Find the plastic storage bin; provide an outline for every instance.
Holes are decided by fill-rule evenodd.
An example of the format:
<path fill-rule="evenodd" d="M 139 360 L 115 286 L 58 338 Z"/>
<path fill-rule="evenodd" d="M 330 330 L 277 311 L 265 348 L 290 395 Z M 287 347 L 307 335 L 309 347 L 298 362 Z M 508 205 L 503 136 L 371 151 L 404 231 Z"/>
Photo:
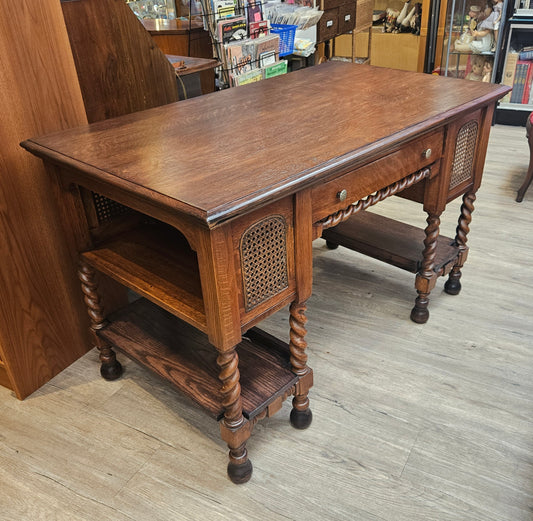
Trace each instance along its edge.
<path fill-rule="evenodd" d="M 292 54 L 294 51 L 294 45 L 295 33 L 298 26 L 297 25 L 277 24 L 271 24 L 271 32 L 280 36 L 280 42 L 279 55 L 280 57 Z"/>

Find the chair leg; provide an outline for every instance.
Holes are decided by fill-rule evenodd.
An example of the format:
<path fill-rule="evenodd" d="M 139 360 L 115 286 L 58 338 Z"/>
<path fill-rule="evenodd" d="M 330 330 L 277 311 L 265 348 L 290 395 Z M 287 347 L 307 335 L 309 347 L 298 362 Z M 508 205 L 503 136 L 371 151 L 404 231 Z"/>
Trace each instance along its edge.
<path fill-rule="evenodd" d="M 530 122 L 529 118 L 528 116 L 527 130 L 527 134 L 528 142 L 530 150 L 530 158 L 529 165 L 525 180 L 520 188 L 517 193 L 516 202 L 522 202 L 524 196 L 527 190 L 533 179 L 533 133 Z"/>
<path fill-rule="evenodd" d="M 533 158 L 532 158 L 526 177 L 522 185 L 518 191 L 517 193 L 516 202 L 522 202 L 524 196 L 527 190 L 533 179 Z"/>

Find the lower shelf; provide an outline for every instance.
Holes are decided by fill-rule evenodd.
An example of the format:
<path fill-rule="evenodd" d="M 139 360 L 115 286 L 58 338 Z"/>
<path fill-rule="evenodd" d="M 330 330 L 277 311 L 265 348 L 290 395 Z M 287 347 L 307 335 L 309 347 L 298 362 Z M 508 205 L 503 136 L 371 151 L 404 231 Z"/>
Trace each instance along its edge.
<path fill-rule="evenodd" d="M 145 299 L 141 298 L 123 309 L 109 316 L 110 324 L 97 333 L 123 353 L 168 381 L 218 419 L 223 416 L 222 397 L 220 391 L 219 368 L 216 363 L 217 351 L 209 342 L 206 335 Z M 290 369 L 288 345 L 259 330 L 251 330 L 250 339 L 244 339 L 238 346 L 240 381 L 244 416 L 250 420 L 291 388 L 300 379 Z"/>
<path fill-rule="evenodd" d="M 334 245 L 341 245 L 413 273 L 417 273 L 421 266 L 425 235 L 424 230 L 368 211 L 363 211 L 335 227 L 327 229 L 322 233 L 322 237 Z M 439 236 L 437 240 L 437 250 L 434 271 L 440 275 L 446 274 L 451 268 L 460 251 L 452 239 L 444 236 Z"/>

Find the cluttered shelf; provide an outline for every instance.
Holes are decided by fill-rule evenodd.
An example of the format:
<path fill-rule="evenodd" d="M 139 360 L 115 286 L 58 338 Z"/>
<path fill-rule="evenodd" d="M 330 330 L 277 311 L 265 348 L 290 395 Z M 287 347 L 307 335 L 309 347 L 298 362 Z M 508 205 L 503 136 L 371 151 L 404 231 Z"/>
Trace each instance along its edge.
<path fill-rule="evenodd" d="M 277 0 L 188 0 L 187 7 L 172 0 L 164 0 L 157 5 L 147 0 L 126 0 L 131 8 L 151 34 L 162 40 L 168 36 L 184 33 L 188 24 L 190 40 L 199 30 L 209 37 L 212 55 L 219 63 L 217 71 L 217 87 L 221 89 L 246 84 L 294 70 L 294 64 L 301 63 L 311 65 L 324 57 L 329 58 L 331 53 L 323 51 L 339 35 L 356 33 L 371 28 L 373 0 L 296 0 L 292 2 Z M 170 50 L 156 42 L 166 54 L 186 55 L 184 51 Z"/>
<path fill-rule="evenodd" d="M 499 108 L 504 109 L 529 111 L 533 110 L 533 90 L 531 89 L 533 78 L 533 45 L 531 45 L 533 36 L 533 20 L 526 20 L 512 19 L 509 26 L 510 28 L 508 39 L 506 56 L 502 76 L 502 83 L 506 85 L 512 86 L 513 90 L 501 100 Z"/>

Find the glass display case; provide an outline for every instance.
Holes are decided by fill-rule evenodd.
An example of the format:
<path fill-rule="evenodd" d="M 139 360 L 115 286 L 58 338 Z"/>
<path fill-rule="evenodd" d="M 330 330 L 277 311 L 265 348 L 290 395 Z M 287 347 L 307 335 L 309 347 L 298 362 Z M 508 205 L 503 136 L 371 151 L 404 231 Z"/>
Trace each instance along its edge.
<path fill-rule="evenodd" d="M 439 74 L 475 81 L 494 82 L 501 52 L 507 0 L 492 0 L 488 4 L 481 0 L 451 0 L 448 4 L 445 25 L 445 31 L 441 63 Z"/>
<path fill-rule="evenodd" d="M 193 0 L 126 0 L 127 3 L 139 19 L 172 19 L 187 18 L 189 15 L 191 4 L 196 7 L 196 2 Z"/>

